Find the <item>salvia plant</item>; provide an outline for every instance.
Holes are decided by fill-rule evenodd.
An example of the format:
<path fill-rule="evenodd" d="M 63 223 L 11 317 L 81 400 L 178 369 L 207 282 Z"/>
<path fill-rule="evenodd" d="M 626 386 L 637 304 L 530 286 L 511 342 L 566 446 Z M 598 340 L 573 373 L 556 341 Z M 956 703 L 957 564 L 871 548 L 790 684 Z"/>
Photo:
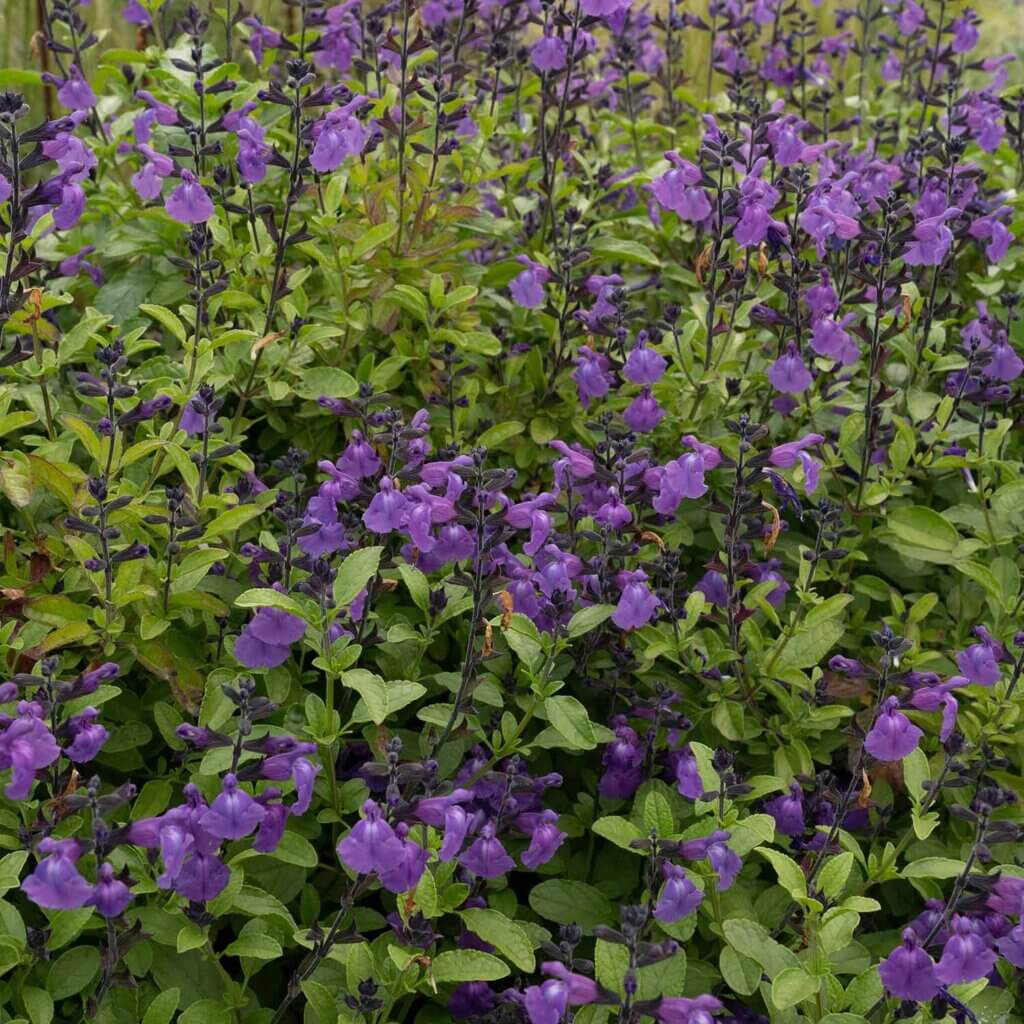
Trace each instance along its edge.
<path fill-rule="evenodd" d="M 1007 41 L 958 0 L 862 0 L 850 7 L 790 0 L 292 0 L 255 7 L 128 0 L 122 49 L 84 0 L 39 0 L 32 66 L 0 72 L 0 803 L 0 1021 L 25 1024 L 642 1024 L 1022 1023 L 1024 1017 L 1024 499 L 1022 461 L 1024 89 Z"/>

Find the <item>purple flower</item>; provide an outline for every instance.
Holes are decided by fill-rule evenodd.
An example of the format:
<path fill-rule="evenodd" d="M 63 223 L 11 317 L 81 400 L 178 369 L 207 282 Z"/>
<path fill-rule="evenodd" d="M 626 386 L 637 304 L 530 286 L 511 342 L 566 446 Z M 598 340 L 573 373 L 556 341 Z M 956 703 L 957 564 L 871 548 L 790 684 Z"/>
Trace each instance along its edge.
<path fill-rule="evenodd" d="M 692 435 L 686 435 L 681 440 L 694 450 L 666 464 L 661 476 L 659 493 L 653 503 L 654 510 L 663 515 L 673 515 L 682 499 L 696 499 L 702 497 L 708 490 L 704 477 L 705 472 L 714 469 L 720 464 L 721 456 L 717 448 L 703 443 Z"/>
<path fill-rule="evenodd" d="M 927 18 L 924 9 L 913 0 L 904 0 L 902 5 L 898 10 L 898 14 L 894 8 L 892 16 L 896 18 L 899 31 L 905 36 L 912 36 Z"/>
<path fill-rule="evenodd" d="M 192 901 L 202 903 L 213 899 L 222 892 L 230 880 L 230 870 L 216 855 L 196 853 L 190 857 L 176 877 L 174 883 L 174 890 Z"/>
<path fill-rule="evenodd" d="M 84 210 L 86 199 L 83 188 L 77 183 L 67 181 L 61 188 L 60 201 L 53 211 L 53 223 L 59 230 L 68 230 L 76 225 Z"/>
<path fill-rule="evenodd" d="M 942 723 L 939 735 L 940 742 L 945 742 L 955 729 L 958 712 L 958 701 L 949 691 L 957 685 L 968 682 L 962 677 L 955 677 L 948 683 L 937 686 L 925 687 L 915 691 L 909 701 L 913 707 L 926 712 L 942 711 Z"/>
<path fill-rule="evenodd" d="M 149 13 L 138 0 L 128 0 L 128 3 L 122 8 L 121 15 L 124 21 L 128 24 L 143 27 L 149 27 L 151 24 L 151 18 Z"/>
<path fill-rule="evenodd" d="M 235 774 L 228 773 L 224 778 L 221 792 L 200 820 L 201 827 L 214 836 L 224 839 L 239 839 L 252 833 L 258 826 L 266 813 L 264 808 L 246 792 L 238 788 Z"/>
<path fill-rule="evenodd" d="M 655 614 L 660 603 L 658 599 L 646 585 L 647 575 L 641 570 L 619 572 L 616 580 L 621 588 L 619 601 L 611 617 L 616 626 L 624 630 L 632 630 L 641 628 L 647 624 Z"/>
<path fill-rule="evenodd" d="M 652 396 L 650 387 L 646 386 L 641 393 L 633 401 L 623 414 L 623 418 L 627 426 L 636 433 L 648 433 L 655 429 L 665 415 L 665 411 Z"/>
<path fill-rule="evenodd" d="M 850 365 L 859 359 L 859 349 L 855 341 L 845 329 L 854 319 L 854 314 L 848 314 L 840 322 L 828 317 L 820 319 L 815 323 L 812 331 L 811 346 L 815 353 L 833 360 L 841 365 Z"/>
<path fill-rule="evenodd" d="M 954 915 L 951 922 L 950 934 L 934 973 L 936 978 L 945 985 L 951 985 L 976 981 L 988 975 L 996 964 L 996 955 L 989 947 L 989 943 L 982 930 L 966 915 Z"/>
<path fill-rule="evenodd" d="M 4 203 L 9 199 L 13 192 L 12 186 L 9 180 L 2 174 L 0 174 L 0 203 Z"/>
<path fill-rule="evenodd" d="M 663 376 L 668 364 L 664 357 L 654 349 L 648 346 L 644 340 L 640 340 L 631 350 L 626 360 L 623 370 L 625 377 L 633 383 L 643 385 L 650 385 L 658 382 Z"/>
<path fill-rule="evenodd" d="M 521 854 L 520 859 L 524 867 L 534 870 L 552 859 L 567 837 L 567 833 L 561 831 L 558 827 L 559 815 L 551 810 L 545 810 L 538 815 L 530 831 L 531 839 L 528 849 Z M 521 815 L 517 820 L 517 827 L 521 824 L 526 815 Z"/>
<path fill-rule="evenodd" d="M 556 464 L 556 474 L 558 463 L 564 463 L 564 467 L 572 478 L 578 480 L 587 480 L 595 473 L 595 464 L 592 456 L 581 450 L 578 445 L 570 446 L 560 440 L 549 441 L 549 446 L 557 451 L 562 457 Z"/>
<path fill-rule="evenodd" d="M 143 144 L 136 147 L 146 157 L 146 161 L 141 169 L 131 177 L 131 184 L 141 199 L 154 200 L 160 196 L 163 178 L 168 177 L 173 171 L 174 166 L 172 160 L 156 151 L 147 145 Z"/>
<path fill-rule="evenodd" d="M 457 985 L 449 999 L 447 1007 L 453 1018 L 460 1020 L 481 1017 L 490 1012 L 496 1006 L 496 995 L 487 982 L 465 982 Z"/>
<path fill-rule="evenodd" d="M 516 304 L 522 308 L 531 309 L 537 308 L 545 302 L 544 286 L 551 277 L 550 271 L 543 265 L 531 260 L 524 255 L 516 256 L 516 262 L 525 267 L 509 284 L 509 291 Z"/>
<path fill-rule="evenodd" d="M 568 48 L 566 43 L 561 39 L 547 32 L 530 48 L 531 60 L 535 68 L 542 73 L 560 71 L 565 67 Z"/>
<path fill-rule="evenodd" d="M 74 762 L 81 763 L 93 760 L 110 735 L 108 730 L 97 722 L 99 711 L 92 707 L 87 707 L 79 714 L 71 717 L 67 723 L 67 729 L 73 741 L 65 748 L 65 755 Z"/>
<path fill-rule="evenodd" d="M 99 868 L 98 879 L 89 902 L 94 907 L 100 915 L 106 918 L 115 918 L 121 915 L 133 898 L 129 888 L 124 882 L 115 877 L 113 866 L 108 862 L 104 862 Z"/>
<path fill-rule="evenodd" d="M 305 624 L 302 619 L 280 609 L 267 607 L 259 609 L 254 617 L 245 627 L 235 643 L 234 654 L 237 661 L 249 668 L 271 668 L 281 664 L 288 658 L 290 645 L 301 639 L 305 632 Z"/>
<path fill-rule="evenodd" d="M 813 383 L 813 377 L 799 353 L 795 342 L 791 341 L 787 343 L 785 352 L 772 364 L 768 371 L 768 378 L 773 387 L 778 391 L 784 393 L 799 394 L 808 389 Z"/>
<path fill-rule="evenodd" d="M 903 942 L 879 966 L 879 974 L 886 991 L 892 996 L 900 999 L 921 1002 L 929 1000 L 939 992 L 939 982 L 935 975 L 935 965 L 932 959 L 920 946 L 918 938 L 912 928 L 903 931 Z"/>
<path fill-rule="evenodd" d="M 97 287 L 101 287 L 105 279 L 102 270 L 94 264 L 84 258 L 96 251 L 94 246 L 90 245 L 82 248 L 72 255 L 62 260 L 58 265 L 58 270 L 61 275 L 73 277 L 84 271 Z"/>
<path fill-rule="evenodd" d="M 707 857 L 710 866 L 718 874 L 718 888 L 722 891 L 729 890 L 742 867 L 742 859 L 722 841 L 711 845 L 708 850 Z"/>
<path fill-rule="evenodd" d="M 697 223 L 704 220 L 711 215 L 711 205 L 703 188 L 699 187 L 704 175 L 695 164 L 682 158 L 676 151 L 667 151 L 665 157 L 673 165 L 671 169 L 653 181 L 650 188 L 656 199 L 663 208 L 674 211 L 682 221 Z"/>
<path fill-rule="evenodd" d="M 445 808 L 443 821 L 444 831 L 444 838 L 438 853 L 439 861 L 446 863 L 456 858 L 460 852 L 469 828 L 470 821 L 464 809 L 455 803 Z"/>
<path fill-rule="evenodd" d="M 593 400 L 602 398 L 608 393 L 612 379 L 609 360 L 604 354 L 593 351 L 589 346 L 583 345 L 578 348 L 576 366 L 571 376 L 576 383 L 581 403 L 586 410 Z"/>
<path fill-rule="evenodd" d="M 409 891 L 416 888 L 422 875 L 429 857 L 429 852 L 415 842 L 395 835 L 400 845 L 400 850 L 391 865 L 377 872 L 382 884 L 387 891 L 397 894 Z M 404 829 L 405 825 L 398 828 Z"/>
<path fill-rule="evenodd" d="M 683 868 L 666 861 L 663 865 L 663 873 L 665 882 L 653 913 L 655 918 L 664 923 L 669 924 L 677 922 L 695 911 L 703 901 L 703 894 L 688 878 Z"/>
<path fill-rule="evenodd" d="M 581 8 L 584 13 L 592 17 L 606 17 L 629 9 L 632 0 L 582 0 Z"/>
<path fill-rule="evenodd" d="M 643 767 L 646 749 L 636 732 L 628 725 L 624 716 L 618 716 L 613 723 L 616 738 L 606 746 L 602 755 L 602 763 L 604 771 L 599 782 L 599 792 L 604 796 L 615 799 L 627 799 L 632 796 L 643 780 Z"/>
<path fill-rule="evenodd" d="M 214 215 L 214 205 L 200 183 L 190 171 L 184 169 L 181 173 L 181 184 L 171 192 L 165 203 L 165 208 L 169 216 L 180 223 L 187 224 L 204 223 Z"/>
<path fill-rule="evenodd" d="M 79 873 L 76 864 L 82 852 L 77 840 L 46 837 L 37 845 L 37 852 L 48 856 L 38 864 L 33 873 L 22 882 L 21 888 L 36 905 L 47 909 L 66 910 L 86 906 L 93 893 L 93 888 Z"/>
<path fill-rule="evenodd" d="M 694 998 L 682 997 L 662 997 L 654 1014 L 656 1019 L 661 1024 L 712 1024 L 712 1015 L 723 1008 L 722 1003 L 715 997 L 708 995 L 702 995 Z"/>
<path fill-rule="evenodd" d="M 954 20 L 950 26 L 953 36 L 951 49 L 954 53 L 961 54 L 966 53 L 975 47 L 979 40 L 979 29 L 980 19 L 972 9 L 968 8 L 963 12 L 962 16 Z"/>
<path fill-rule="evenodd" d="M 540 985 L 527 987 L 523 996 L 523 1006 L 530 1024 L 560 1024 L 568 1006 L 568 989 L 563 983 L 551 978 Z"/>
<path fill-rule="evenodd" d="M 335 170 L 346 157 L 361 155 L 369 136 L 367 129 L 354 113 L 368 102 L 367 97 L 358 96 L 342 107 L 328 112 L 312 129 L 315 144 L 309 162 L 318 173 L 328 173 Z"/>
<path fill-rule="evenodd" d="M 688 744 L 677 751 L 673 751 L 669 756 L 669 763 L 672 776 L 677 784 L 677 791 L 683 796 L 695 801 L 703 795 L 704 787 L 697 760 Z"/>
<path fill-rule="evenodd" d="M 0 738 L 0 770 L 13 768 L 11 780 L 4 792 L 10 800 L 23 800 L 27 798 L 34 782 L 37 771 L 50 765 L 60 756 L 60 748 L 53 736 L 41 719 L 42 710 L 38 704 L 22 702 L 18 705 L 19 717 L 9 723 Z"/>
<path fill-rule="evenodd" d="M 958 208 L 952 207 L 937 215 L 920 220 L 916 225 L 913 232 L 914 241 L 910 242 L 903 255 L 904 263 L 913 266 L 940 266 L 944 261 L 952 244 L 953 236 L 949 228 L 945 226 L 946 221 L 960 215 L 962 211 Z"/>
<path fill-rule="evenodd" d="M 608 499 L 598 509 L 594 514 L 595 520 L 617 531 L 632 522 L 633 518 L 631 510 L 619 498 L 617 488 L 611 487 L 608 492 Z"/>
<path fill-rule="evenodd" d="M 58 99 L 63 106 L 74 111 L 89 110 L 95 107 L 97 100 L 95 94 L 89 84 L 85 79 L 77 65 L 72 64 L 69 69 L 69 76 L 61 83 L 57 93 Z M 53 76 L 43 75 L 44 79 L 56 81 Z"/>
<path fill-rule="evenodd" d="M 957 663 L 960 673 L 972 683 L 984 686 L 991 686 L 999 681 L 1001 674 L 995 653 L 990 644 L 983 642 L 971 645 L 957 654 Z"/>
<path fill-rule="evenodd" d="M 923 732 L 908 719 L 899 709 L 899 698 L 890 696 L 885 701 L 881 710 L 865 739 L 864 748 L 876 759 L 882 761 L 896 761 L 901 760 L 917 748 Z"/>
<path fill-rule="evenodd" d="M 802 835 L 805 829 L 803 798 L 803 792 L 801 786 L 795 782 L 791 784 L 789 794 L 783 794 L 767 802 L 764 809 L 775 819 L 776 827 L 779 832 L 785 835 L 796 838 Z"/>
<path fill-rule="evenodd" d="M 404 522 L 405 510 L 409 502 L 403 493 L 395 489 L 391 479 L 384 475 L 379 482 L 379 489 L 372 499 L 363 517 L 363 522 L 369 530 L 375 533 L 387 533 L 401 528 Z"/>
<path fill-rule="evenodd" d="M 515 863 L 506 851 L 500 840 L 496 838 L 493 824 L 488 823 L 481 831 L 480 837 L 460 856 L 459 862 L 463 867 L 484 879 L 495 879 L 514 869 Z"/>
<path fill-rule="evenodd" d="M 791 468 L 799 462 L 804 472 L 804 489 L 806 494 L 811 495 L 817 488 L 821 468 L 820 464 L 807 453 L 805 449 L 819 443 L 824 439 L 821 434 L 811 433 L 796 441 L 776 446 L 772 449 L 769 458 L 770 464 L 778 468 Z"/>
<path fill-rule="evenodd" d="M 386 873 L 402 863 L 406 856 L 402 841 L 386 821 L 377 803 L 369 799 L 363 805 L 363 817 L 338 844 L 337 851 L 340 860 L 352 870 L 362 874 L 368 874 L 373 872 Z"/>

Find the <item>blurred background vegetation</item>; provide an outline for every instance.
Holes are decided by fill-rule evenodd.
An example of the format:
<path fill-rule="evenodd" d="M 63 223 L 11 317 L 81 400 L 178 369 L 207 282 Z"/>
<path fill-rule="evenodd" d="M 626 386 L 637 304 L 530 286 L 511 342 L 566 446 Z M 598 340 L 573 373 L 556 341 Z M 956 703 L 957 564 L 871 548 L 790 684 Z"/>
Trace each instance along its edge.
<path fill-rule="evenodd" d="M 40 96 L 38 74 L 41 69 L 38 46 L 33 43 L 41 22 L 43 0 L 0 0 L 0 86 L 19 88 L 34 107 Z M 1010 81 L 1024 84 L 1024 0 L 975 0 L 970 5 L 983 17 L 984 25 L 979 51 L 986 56 L 1014 53 L 1018 59 L 1010 69 Z M 138 40 L 136 29 L 122 22 L 121 12 L 126 0 L 86 0 L 83 16 L 100 38 L 100 44 L 89 52 L 92 65 L 102 59 L 103 52 L 114 47 L 136 48 Z M 703 82 L 709 39 L 707 33 L 693 32 L 688 40 L 690 66 L 696 83 Z M 247 7 L 276 28 L 285 24 L 285 5 L 279 0 L 248 0 Z M 816 10 L 821 30 L 830 32 L 836 9 L 853 7 L 859 0 L 824 0 Z M 684 0 L 684 5 L 703 13 L 706 9 L 706 0 Z M 169 0 L 171 10 L 184 9 L 188 0 Z M 202 6 L 210 0 L 195 0 Z"/>

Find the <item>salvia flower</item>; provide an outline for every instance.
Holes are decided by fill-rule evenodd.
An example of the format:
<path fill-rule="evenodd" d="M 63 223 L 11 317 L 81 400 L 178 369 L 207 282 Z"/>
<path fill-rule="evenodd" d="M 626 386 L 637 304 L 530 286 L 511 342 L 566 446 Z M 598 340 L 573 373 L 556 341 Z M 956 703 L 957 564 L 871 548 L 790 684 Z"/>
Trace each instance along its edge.
<path fill-rule="evenodd" d="M 666 861 L 662 868 L 665 881 L 653 913 L 655 918 L 664 923 L 671 924 L 679 921 L 695 911 L 703 901 L 703 894 L 688 878 L 683 868 Z"/>
<path fill-rule="evenodd" d="M 121 915 L 133 898 L 132 894 L 127 884 L 115 876 L 113 865 L 105 861 L 99 868 L 97 881 L 92 894 L 89 900 L 89 904 L 95 907 L 98 913 L 105 918 L 115 918 Z"/>
<path fill-rule="evenodd" d="M 345 158 L 361 155 L 369 137 L 367 129 L 355 113 L 368 102 L 367 97 L 357 96 L 342 107 L 328 112 L 313 128 L 315 143 L 309 162 L 315 170 L 321 173 L 328 173 L 337 169 Z"/>
<path fill-rule="evenodd" d="M 942 955 L 935 969 L 935 976 L 945 985 L 961 984 L 978 980 L 988 975 L 995 965 L 996 955 L 990 947 L 988 938 L 968 916 L 958 914 L 953 916 L 950 926 L 950 935 L 946 942 Z"/>
<path fill-rule="evenodd" d="M 916 749 L 923 735 L 923 731 L 913 724 L 899 709 L 899 699 L 895 697 L 887 697 L 863 744 L 868 752 L 879 761 L 894 761 L 901 760 Z"/>
<path fill-rule="evenodd" d="M 522 308 L 529 309 L 539 308 L 545 301 L 544 285 L 550 280 L 551 274 L 547 267 L 530 259 L 524 255 L 516 256 L 516 261 L 525 268 L 509 283 L 509 291 L 515 303 Z"/>
<path fill-rule="evenodd" d="M 181 183 L 169 195 L 165 203 L 165 209 L 174 220 L 184 224 L 195 224 L 207 222 L 214 215 L 214 206 L 204 188 L 190 171 L 184 169 L 181 173 Z"/>
<path fill-rule="evenodd" d="M 921 946 L 916 933 L 908 928 L 903 933 L 903 942 L 879 966 L 879 974 L 886 990 L 891 996 L 904 1000 L 923 1002 L 929 1000 L 936 995 L 939 989 L 939 981 L 935 974 L 935 963 Z"/>
<path fill-rule="evenodd" d="M 86 906 L 93 894 L 93 888 L 78 871 L 77 862 L 82 852 L 77 840 L 46 837 L 37 845 L 37 852 L 46 856 L 22 883 L 21 888 L 29 898 L 40 907 L 56 910 L 68 910 Z"/>

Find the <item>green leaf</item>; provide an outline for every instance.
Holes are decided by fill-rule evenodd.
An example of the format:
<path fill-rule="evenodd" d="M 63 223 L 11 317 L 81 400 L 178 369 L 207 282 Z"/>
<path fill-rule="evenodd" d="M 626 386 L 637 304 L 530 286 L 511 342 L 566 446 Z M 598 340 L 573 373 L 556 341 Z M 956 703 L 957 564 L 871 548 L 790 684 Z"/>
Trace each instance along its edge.
<path fill-rule="evenodd" d="M 762 970 L 758 963 L 752 959 L 739 953 L 731 946 L 723 946 L 719 958 L 719 969 L 726 984 L 735 992 L 740 995 L 748 996 L 757 991 L 762 977 Z"/>
<path fill-rule="evenodd" d="M 231 1016 L 229 1011 L 223 1002 L 207 999 L 200 999 L 189 1006 L 178 1018 L 177 1024 L 229 1024 Z"/>
<path fill-rule="evenodd" d="M 348 608 L 377 573 L 383 549 L 380 545 L 358 549 L 347 556 L 339 566 L 334 584 L 333 595 L 337 608 Z"/>
<path fill-rule="evenodd" d="M 607 620 L 615 611 L 615 605 L 599 604 L 589 606 L 578 611 L 571 617 L 567 629 L 567 634 L 570 639 L 575 639 L 588 633 Z"/>
<path fill-rule="evenodd" d="M 509 618 L 502 634 L 509 646 L 517 655 L 531 672 L 535 672 L 540 666 L 544 656 L 539 632 L 535 624 L 526 616 L 521 613 L 513 613 Z"/>
<path fill-rule="evenodd" d="M 884 996 L 877 965 L 870 968 L 859 975 L 847 986 L 844 999 L 844 1008 L 854 1013 L 862 1014 L 868 1012 Z"/>
<path fill-rule="evenodd" d="M 250 931 L 241 935 L 224 950 L 225 954 L 233 956 L 264 960 L 279 959 L 283 954 L 282 947 L 276 940 L 266 933 L 258 931 Z"/>
<path fill-rule="evenodd" d="M 617 260 L 625 262 L 637 263 L 647 266 L 657 268 L 661 267 L 661 261 L 648 247 L 639 242 L 605 236 L 598 239 L 588 246 L 592 258 L 604 260 Z"/>
<path fill-rule="evenodd" d="M 918 747 L 903 759 L 903 767 L 904 783 L 909 797 L 916 807 L 920 805 L 926 794 L 924 783 L 930 779 L 930 770 L 927 755 Z"/>
<path fill-rule="evenodd" d="M 158 322 L 183 345 L 187 336 L 185 327 L 180 318 L 170 310 L 163 306 L 148 304 L 141 304 L 138 308 L 142 312 Z"/>
<path fill-rule="evenodd" d="M 43 989 L 36 987 L 26 987 L 21 990 L 21 996 L 32 1024 L 50 1024 L 54 1015 L 54 1002 L 50 994 Z"/>
<path fill-rule="evenodd" d="M 421 684 L 405 680 L 389 680 L 384 683 L 386 704 L 385 719 L 417 700 L 427 692 L 427 688 Z M 353 712 L 353 721 L 357 722 L 366 721 L 373 721 L 369 707 L 364 701 L 356 706 Z"/>
<path fill-rule="evenodd" d="M 532 973 L 535 969 L 535 960 L 532 942 L 521 926 L 501 913 L 495 910 L 481 908 L 461 911 L 459 915 L 469 930 L 494 947 L 515 966 L 526 973 Z"/>
<path fill-rule="evenodd" d="M 476 950 L 461 949 L 442 952 L 432 961 L 432 976 L 437 983 L 459 983 L 473 981 L 489 981 L 498 980 L 511 974 L 509 967 L 498 957 Z"/>
<path fill-rule="evenodd" d="M 396 284 L 388 296 L 394 301 L 406 312 L 424 324 L 428 324 L 430 319 L 429 311 L 426 298 L 423 293 L 413 286 L 402 284 Z"/>
<path fill-rule="evenodd" d="M 817 993 L 821 984 L 821 977 L 808 974 L 802 967 L 792 967 L 782 971 L 774 978 L 771 988 L 771 1000 L 777 1009 L 783 1010 L 793 1006 Z"/>
<path fill-rule="evenodd" d="M 245 591 L 236 598 L 235 605 L 242 608 L 258 608 L 267 607 L 276 608 L 304 618 L 304 612 L 302 606 L 293 598 L 270 588 L 256 588 Z"/>
<path fill-rule="evenodd" d="M 757 852 L 772 864 L 778 877 L 779 884 L 795 898 L 807 896 L 807 884 L 803 871 L 798 864 L 785 854 L 780 851 L 765 847 L 758 847 Z"/>
<path fill-rule="evenodd" d="M 180 1003 L 180 988 L 173 987 L 161 992 L 152 1000 L 146 1010 L 142 1020 L 142 1024 L 169 1024 Z"/>
<path fill-rule="evenodd" d="M 398 566 L 399 573 L 403 580 L 416 607 L 422 612 L 427 613 L 429 609 L 430 586 L 427 578 L 422 571 L 413 566 L 403 563 Z"/>
<path fill-rule="evenodd" d="M 834 647 L 845 632 L 844 624 L 835 620 L 830 620 L 812 628 L 805 624 L 796 630 L 772 666 L 772 672 L 780 673 L 790 669 L 804 669 L 816 666 Z M 772 655 L 767 652 L 764 662 L 765 668 L 771 661 Z"/>
<path fill-rule="evenodd" d="M 833 901 L 839 897 L 848 879 L 854 863 L 854 856 L 852 852 L 847 851 L 829 858 L 818 876 L 816 887 L 819 892 Z"/>
<path fill-rule="evenodd" d="M 949 879 L 957 877 L 963 870 L 965 865 L 964 861 L 943 857 L 933 856 L 918 859 L 906 865 L 902 871 L 902 876 L 907 879 L 922 878 Z"/>
<path fill-rule="evenodd" d="M 339 1004 L 336 998 L 326 986 L 311 979 L 307 979 L 301 982 L 302 991 L 315 1014 L 319 1024 L 337 1024 L 339 1013 Z"/>
<path fill-rule="evenodd" d="M 94 946 L 77 946 L 65 952 L 51 964 L 47 978 L 47 989 L 55 1000 L 65 999 L 84 990 L 100 970 L 100 954 Z"/>
<path fill-rule="evenodd" d="M 338 399 L 354 397 L 359 391 L 359 382 L 348 373 L 338 368 L 332 367 L 317 366 L 306 370 L 303 374 L 301 384 L 295 389 L 301 396 L 314 400 L 322 396 Z"/>
<path fill-rule="evenodd" d="M 637 802 L 642 820 L 648 835 L 652 832 L 656 833 L 659 838 L 666 838 L 676 831 L 674 818 L 669 801 L 657 784 L 647 783 L 637 797 Z"/>
<path fill-rule="evenodd" d="M 343 685 L 357 691 L 362 699 L 365 706 L 367 715 L 374 724 L 381 725 L 386 720 L 388 713 L 388 702 L 387 685 L 382 678 L 365 669 L 354 669 L 341 674 L 341 680 Z"/>
<path fill-rule="evenodd" d="M 521 421 L 511 420 L 496 424 L 482 433 L 477 440 L 477 445 L 490 449 L 495 448 L 511 438 L 523 433 L 525 426 Z"/>
<path fill-rule="evenodd" d="M 397 222 L 388 222 L 373 226 L 365 232 L 354 242 L 351 253 L 351 258 L 353 262 L 363 259 L 373 250 L 387 242 L 396 233 L 398 226 Z M 329 1024 L 335 1024 L 332 1020 Z"/>
<path fill-rule="evenodd" d="M 599 890 L 584 882 L 562 879 L 550 879 L 534 887 L 529 896 L 530 907 L 541 917 L 563 925 L 576 924 L 584 928 L 591 928 L 596 925 L 610 923 L 613 918 L 613 908 L 607 897 Z"/>
<path fill-rule="evenodd" d="M 206 931 L 194 923 L 190 922 L 182 926 L 177 935 L 176 947 L 178 954 L 183 954 L 191 950 L 205 947 L 207 940 Z"/>
<path fill-rule="evenodd" d="M 912 506 L 893 509 L 886 519 L 886 526 L 901 540 L 917 548 L 951 553 L 960 541 L 960 537 L 956 528 L 938 512 L 926 506 Z"/>
<path fill-rule="evenodd" d="M 0 893 L 16 888 L 20 885 L 20 874 L 28 858 L 28 851 L 15 851 L 4 856 L 0 861 Z"/>
<path fill-rule="evenodd" d="M 814 628 L 840 615 L 843 611 L 855 598 L 850 594 L 836 594 L 817 605 L 808 612 L 804 621 L 804 628 Z"/>
<path fill-rule="evenodd" d="M 550 724 L 572 749 L 585 750 L 594 749 L 597 745 L 594 729 L 584 705 L 576 697 L 559 695 L 545 699 L 544 709 Z"/>
<path fill-rule="evenodd" d="M 592 831 L 620 847 L 641 856 L 645 856 L 644 851 L 631 848 L 630 844 L 636 840 L 645 838 L 643 834 L 635 824 L 626 818 L 619 816 L 607 816 L 599 819 L 592 825 Z"/>
<path fill-rule="evenodd" d="M 730 919 L 723 922 L 723 930 L 727 941 L 736 951 L 756 961 L 771 978 L 788 968 L 798 966 L 799 962 L 793 952 L 773 939 L 765 928 L 756 922 L 745 919 Z"/>
<path fill-rule="evenodd" d="M 265 511 L 259 504 L 252 504 L 238 505 L 219 514 L 207 525 L 205 537 L 215 537 L 231 535 L 247 523 L 257 518 Z"/>

